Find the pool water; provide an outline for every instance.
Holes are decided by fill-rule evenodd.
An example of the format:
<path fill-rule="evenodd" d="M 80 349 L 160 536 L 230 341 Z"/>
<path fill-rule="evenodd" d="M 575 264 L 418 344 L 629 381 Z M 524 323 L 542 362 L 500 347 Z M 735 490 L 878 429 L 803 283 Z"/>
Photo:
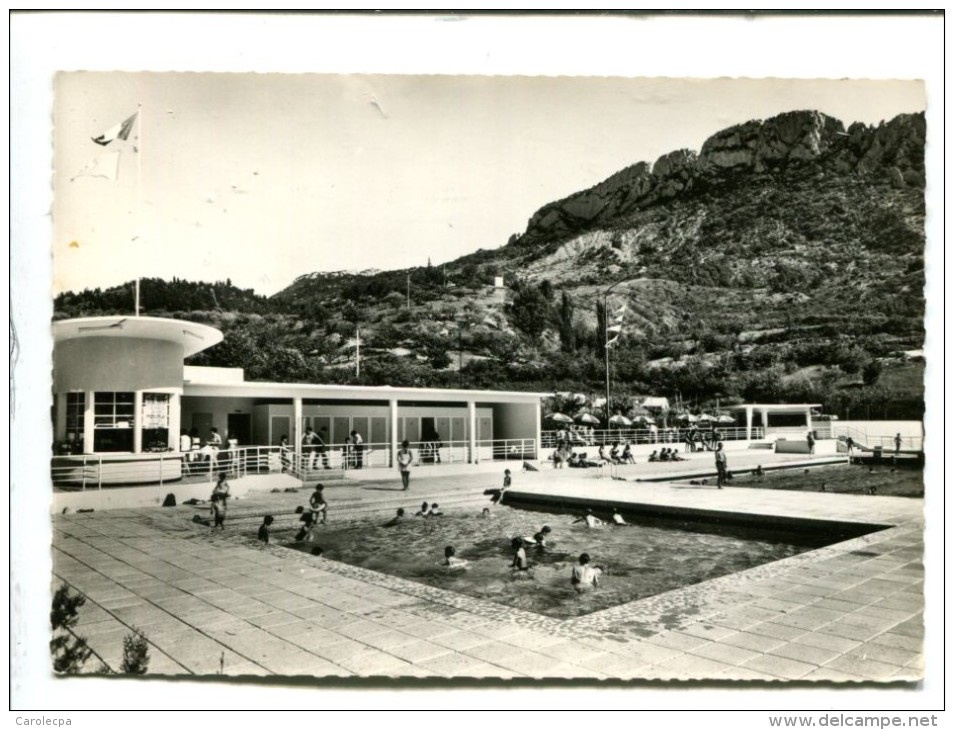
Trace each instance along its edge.
<path fill-rule="evenodd" d="M 320 545 L 326 558 L 556 618 L 575 617 L 779 560 L 837 541 L 846 536 L 813 532 L 703 524 L 696 520 L 643 520 L 635 524 L 591 529 L 580 523 L 574 524 L 572 515 L 530 511 L 498 506 L 487 519 L 479 516 L 478 512 L 425 518 L 407 517 L 395 526 L 386 526 L 387 518 L 317 526 L 311 543 L 294 543 L 292 533 L 275 535 L 274 542 L 308 552 Z M 523 573 L 509 568 L 514 555 L 510 540 L 515 536 L 533 536 L 545 524 L 551 527 L 546 549 L 526 548 L 533 570 Z M 591 564 L 602 568 L 604 573 L 598 589 L 580 594 L 570 584 L 571 571 L 583 551 L 591 556 Z M 444 548 L 453 544 L 457 557 L 469 561 L 466 570 L 444 568 Z"/>

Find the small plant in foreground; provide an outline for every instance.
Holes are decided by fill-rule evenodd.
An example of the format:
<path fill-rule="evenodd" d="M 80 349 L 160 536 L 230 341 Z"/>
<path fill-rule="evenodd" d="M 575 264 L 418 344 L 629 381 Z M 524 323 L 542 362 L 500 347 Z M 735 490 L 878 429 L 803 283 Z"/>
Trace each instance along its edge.
<path fill-rule="evenodd" d="M 143 632 L 137 628 L 123 638 L 123 657 L 121 668 L 122 673 L 141 675 L 147 672 L 149 661 L 149 645 Z"/>

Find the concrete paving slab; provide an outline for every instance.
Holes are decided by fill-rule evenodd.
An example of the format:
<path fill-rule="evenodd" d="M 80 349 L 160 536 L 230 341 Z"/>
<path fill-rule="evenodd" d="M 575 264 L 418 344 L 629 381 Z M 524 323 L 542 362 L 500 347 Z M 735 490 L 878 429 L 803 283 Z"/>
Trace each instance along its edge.
<path fill-rule="evenodd" d="M 54 516 L 54 576 L 88 595 L 83 625 L 96 639 L 108 661 L 121 659 L 121 639 L 134 623 L 143 623 L 156 650 L 155 671 L 216 674 L 223 669 L 228 675 L 375 676 L 634 678 L 822 679 L 833 681 L 917 679 L 923 671 L 923 586 L 921 502 L 894 498 L 742 489 L 690 490 L 669 483 L 619 482 L 562 475 L 521 475 L 521 488 L 563 499 L 635 500 L 642 504 L 773 518 L 875 522 L 889 529 L 741 573 L 574 619 L 558 621 L 271 546 L 250 545 L 234 535 L 211 533 L 177 521 L 171 511 L 152 508 Z M 368 489 L 358 496 L 367 508 L 383 495 Z"/>

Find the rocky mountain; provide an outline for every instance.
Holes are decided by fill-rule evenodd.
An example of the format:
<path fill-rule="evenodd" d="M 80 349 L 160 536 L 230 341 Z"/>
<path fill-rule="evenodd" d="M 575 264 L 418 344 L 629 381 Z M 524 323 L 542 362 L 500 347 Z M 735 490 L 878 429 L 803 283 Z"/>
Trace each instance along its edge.
<path fill-rule="evenodd" d="M 820 400 L 834 409 L 875 405 L 886 413 L 916 415 L 923 406 L 920 371 L 895 356 L 923 345 L 925 122 L 923 114 L 903 115 L 875 126 L 845 123 L 816 111 L 792 111 L 767 120 L 747 122 L 712 134 L 699 151 L 675 150 L 650 163 L 638 161 L 590 188 L 543 206 L 530 217 L 526 230 L 498 249 L 479 251 L 442 266 L 383 272 L 307 273 L 264 304 L 253 296 L 239 312 L 212 311 L 201 315 L 227 329 L 226 343 L 203 356 L 214 365 L 241 358 L 253 376 L 275 378 L 278 365 L 288 377 L 349 382 L 349 344 L 361 326 L 364 381 L 571 390 L 600 389 L 604 294 L 611 285 L 610 308 L 627 307 L 623 334 L 613 356 L 613 376 L 622 391 L 703 400 L 712 396 Z M 91 313 L 96 303 L 81 295 L 65 295 L 56 306 L 61 314 Z M 507 289 L 490 286 L 503 275 Z M 260 348 L 258 359 L 239 354 Z M 281 351 L 281 363 L 268 356 Z"/>

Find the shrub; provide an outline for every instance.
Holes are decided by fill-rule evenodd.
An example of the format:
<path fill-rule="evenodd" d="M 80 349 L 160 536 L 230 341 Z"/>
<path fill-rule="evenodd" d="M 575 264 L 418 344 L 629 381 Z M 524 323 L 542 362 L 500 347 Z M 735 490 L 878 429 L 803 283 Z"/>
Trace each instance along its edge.
<path fill-rule="evenodd" d="M 50 617 L 53 634 L 50 645 L 54 671 L 71 674 L 79 672 L 92 653 L 84 637 L 74 635 L 71 630 L 78 620 L 78 609 L 86 603 L 85 597 L 79 594 L 71 595 L 68 586 L 63 585 L 55 593 L 53 597 Z"/>
<path fill-rule="evenodd" d="M 126 635 L 123 640 L 123 657 L 121 668 L 122 673 L 141 675 L 147 672 L 149 660 L 149 645 L 143 632 L 139 629 L 135 628 L 132 632 Z"/>

